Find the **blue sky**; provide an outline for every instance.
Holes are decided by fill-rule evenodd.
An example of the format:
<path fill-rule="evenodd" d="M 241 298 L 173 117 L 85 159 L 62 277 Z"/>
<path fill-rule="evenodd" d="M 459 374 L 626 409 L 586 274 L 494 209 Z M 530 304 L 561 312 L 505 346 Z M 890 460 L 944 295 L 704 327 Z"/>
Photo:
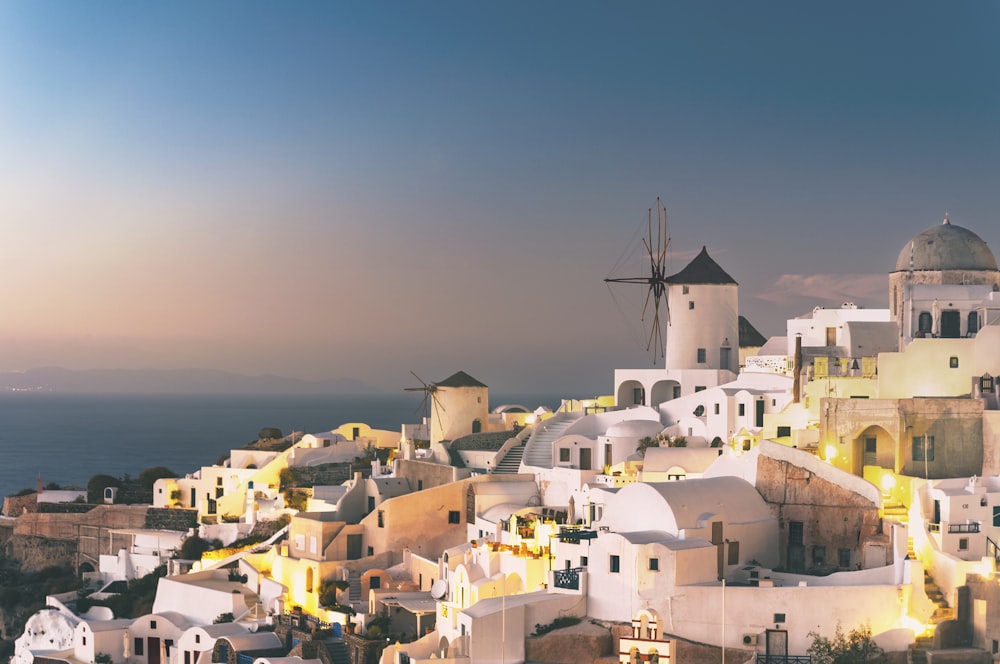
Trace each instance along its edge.
<path fill-rule="evenodd" d="M 703 246 L 741 284 L 741 312 L 768 335 L 782 332 L 785 318 L 848 299 L 867 306 L 886 306 L 887 274 L 907 240 L 951 212 L 951 219 L 1000 247 L 1000 7 L 994 3 L 746 3 L 190 2 L 34 2 L 0 3 L 0 222 L 5 240 L 6 287 L 0 290 L 0 370 L 53 364 L 71 367 L 203 367 L 314 378 L 354 376 L 391 391 L 410 384 L 410 369 L 433 381 L 462 368 L 500 392 L 608 392 L 614 368 L 650 366 L 639 318 L 643 294 L 616 289 L 617 304 L 603 282 L 659 195 L 670 213 L 671 265 L 676 271 Z"/>

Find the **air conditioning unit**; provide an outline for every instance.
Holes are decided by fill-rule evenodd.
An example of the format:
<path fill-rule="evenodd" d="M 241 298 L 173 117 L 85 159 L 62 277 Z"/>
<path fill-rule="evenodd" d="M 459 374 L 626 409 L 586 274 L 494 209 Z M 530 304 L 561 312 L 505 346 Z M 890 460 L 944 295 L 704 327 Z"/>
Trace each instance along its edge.
<path fill-rule="evenodd" d="M 758 639 L 758 634 L 754 633 L 745 633 L 742 638 L 742 642 L 744 646 L 756 646 Z"/>

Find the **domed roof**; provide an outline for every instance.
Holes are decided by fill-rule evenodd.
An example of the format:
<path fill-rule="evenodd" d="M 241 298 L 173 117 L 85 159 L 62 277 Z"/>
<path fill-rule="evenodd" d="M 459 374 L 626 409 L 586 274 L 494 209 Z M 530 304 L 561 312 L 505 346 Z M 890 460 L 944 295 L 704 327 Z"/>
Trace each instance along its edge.
<path fill-rule="evenodd" d="M 636 420 L 626 420 L 613 424 L 607 428 L 606 436 L 628 438 L 633 437 L 640 438 L 648 436 L 652 437 L 660 433 L 664 427 L 659 421 L 634 419 Z"/>
<path fill-rule="evenodd" d="M 904 246 L 900 253 L 895 267 L 895 271 L 909 271 L 912 257 L 912 270 L 998 270 L 997 261 L 985 242 L 973 232 L 961 227 L 952 225 L 946 216 L 943 223 L 920 233 Z"/>

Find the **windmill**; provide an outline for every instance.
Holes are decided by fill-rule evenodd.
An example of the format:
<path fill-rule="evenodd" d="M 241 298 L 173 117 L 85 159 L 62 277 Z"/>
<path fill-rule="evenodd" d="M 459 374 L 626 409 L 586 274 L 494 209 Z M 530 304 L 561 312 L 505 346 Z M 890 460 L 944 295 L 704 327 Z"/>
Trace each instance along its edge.
<path fill-rule="evenodd" d="M 421 383 L 421 387 L 404 388 L 404 391 L 411 392 L 423 392 L 423 397 L 421 402 L 417 407 L 414 412 L 423 412 L 425 421 L 430 420 L 431 431 L 429 433 L 432 440 L 434 439 L 433 431 L 435 422 L 439 430 L 443 430 L 441 415 L 445 410 L 436 395 L 439 387 L 436 383 L 429 383 L 420 378 L 414 371 L 409 372 Z M 431 406 L 433 406 L 433 414 L 431 411 Z"/>
<path fill-rule="evenodd" d="M 646 285 L 648 289 L 643 307 L 641 320 L 645 322 L 652 301 L 652 317 L 646 350 L 652 351 L 654 365 L 658 357 L 664 357 L 665 349 L 663 330 L 660 320 L 660 306 L 662 300 L 666 323 L 670 325 L 669 305 L 667 297 L 667 289 L 668 283 L 665 272 L 667 250 L 670 240 L 667 227 L 667 214 L 658 196 L 657 201 L 657 226 L 655 230 L 655 244 L 651 208 L 647 212 L 647 232 L 642 241 L 649 264 L 649 272 L 647 276 L 624 277 L 608 277 L 604 281 L 608 284 L 617 283 L 637 284 Z"/>

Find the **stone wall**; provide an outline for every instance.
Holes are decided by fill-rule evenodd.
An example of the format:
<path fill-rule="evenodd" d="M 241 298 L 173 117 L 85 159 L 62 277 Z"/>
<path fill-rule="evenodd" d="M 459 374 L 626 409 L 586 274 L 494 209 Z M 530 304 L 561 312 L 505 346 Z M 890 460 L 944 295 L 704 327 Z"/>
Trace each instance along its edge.
<path fill-rule="evenodd" d="M 33 512 L 37 510 L 37 493 L 30 493 L 32 494 L 13 496 L 6 496 L 4 500 L 2 512 L 3 516 L 10 517 L 17 517 L 26 512 Z"/>
<path fill-rule="evenodd" d="M 611 631 L 604 627 L 585 621 L 577 625 L 557 630 L 544 635 L 525 639 L 525 661 L 544 662 L 554 664 L 573 664 L 594 661 L 595 658 L 612 654 L 613 639 Z"/>
<path fill-rule="evenodd" d="M 5 557 L 19 562 L 23 572 L 35 572 L 51 566 L 64 566 L 75 567 L 77 550 L 77 540 L 56 540 L 43 537 L 20 535 L 13 535 L 4 543 L 3 552 Z"/>
<path fill-rule="evenodd" d="M 198 511 L 194 509 L 164 508 L 150 508 L 146 511 L 144 527 L 149 529 L 185 532 L 191 528 L 196 527 Z"/>
<path fill-rule="evenodd" d="M 761 454 L 758 461 L 756 487 L 780 523 L 780 561 L 783 568 L 800 572 L 819 567 L 825 571 L 838 566 L 838 551 L 842 549 L 850 550 L 850 568 L 856 568 L 861 562 L 861 547 L 868 541 L 881 540 L 882 526 L 878 505 L 868 498 L 824 478 L 801 466 Z M 792 522 L 802 523 L 802 543 L 790 545 L 789 534 Z M 817 547 L 823 547 L 823 563 L 818 562 L 820 554 Z M 797 553 L 791 550 L 796 547 L 802 547 Z"/>

